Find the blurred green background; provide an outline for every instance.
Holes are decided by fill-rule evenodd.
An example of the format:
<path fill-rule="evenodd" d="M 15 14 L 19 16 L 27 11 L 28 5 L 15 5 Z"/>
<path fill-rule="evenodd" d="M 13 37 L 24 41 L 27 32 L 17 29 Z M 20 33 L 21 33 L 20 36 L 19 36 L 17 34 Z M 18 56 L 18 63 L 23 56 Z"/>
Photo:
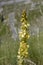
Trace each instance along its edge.
<path fill-rule="evenodd" d="M 43 0 L 32 0 L 29 2 L 28 2 L 23 1 L 17 2 L 15 0 L 13 4 L 8 4 L 10 5 L 6 4 L 2 6 L 0 6 L 0 10 L 1 10 L 1 8 L 4 10 L 0 11 L 0 60 L 0 65 L 17 65 L 17 54 L 19 46 L 19 34 L 18 36 L 20 29 L 20 25 L 21 23 L 20 22 L 21 16 L 23 9 L 26 9 L 27 17 L 28 17 L 28 21 L 26 21 L 30 23 L 30 28 L 29 26 L 28 30 L 30 34 L 30 39 L 27 41 L 30 46 L 29 49 L 29 59 L 34 62 L 37 64 L 35 65 L 43 65 Z M 0 0 L 1 3 L 3 0 Z M 7 0 L 6 1 L 7 3 Z"/>

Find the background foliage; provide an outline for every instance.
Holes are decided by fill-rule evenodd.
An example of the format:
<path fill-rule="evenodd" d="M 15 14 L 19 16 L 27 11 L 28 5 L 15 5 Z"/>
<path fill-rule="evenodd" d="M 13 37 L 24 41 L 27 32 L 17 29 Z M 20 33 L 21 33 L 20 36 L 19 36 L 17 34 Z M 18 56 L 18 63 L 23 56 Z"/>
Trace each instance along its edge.
<path fill-rule="evenodd" d="M 43 0 L 32 0 L 30 3 L 24 4 L 24 2 L 19 2 L 14 5 L 13 4 L 11 8 L 10 9 L 11 4 L 9 7 L 9 5 L 5 6 L 7 5 L 1 7 L 5 10 L 3 10 L 4 15 L 3 13 L 4 16 L 8 16 L 9 13 L 14 12 L 15 14 L 16 23 L 14 20 L 14 26 L 16 29 L 17 34 L 19 32 L 19 28 L 21 15 L 22 10 L 26 8 L 27 15 L 28 19 L 28 21 L 30 24 L 29 33 L 30 31 L 30 39 L 28 41 L 29 46 L 30 44 L 29 53 L 29 59 L 35 62 L 36 64 L 37 65 L 43 65 L 43 6 L 42 2 Z M 7 20 L 7 24 L 6 22 L 1 22 L 1 17 L 0 19 L 0 65 L 15 65 L 17 60 L 16 55 L 17 57 L 17 53 L 19 46 L 19 38 L 18 36 L 16 40 L 15 41 L 12 37 L 12 30 L 11 32 L 10 27 Z"/>

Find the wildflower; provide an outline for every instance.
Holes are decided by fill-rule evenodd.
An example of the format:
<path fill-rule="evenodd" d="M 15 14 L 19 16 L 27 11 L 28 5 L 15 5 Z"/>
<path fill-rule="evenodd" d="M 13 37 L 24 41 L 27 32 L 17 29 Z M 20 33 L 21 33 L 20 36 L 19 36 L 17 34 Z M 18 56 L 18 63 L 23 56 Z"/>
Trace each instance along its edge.
<path fill-rule="evenodd" d="M 18 51 L 18 54 L 20 54 L 20 51 Z"/>
<path fill-rule="evenodd" d="M 30 36 L 31 35 L 28 35 L 28 39 Z"/>
<path fill-rule="evenodd" d="M 28 55 L 28 52 L 25 53 Z"/>
<path fill-rule="evenodd" d="M 22 62 L 23 64 L 23 59 L 27 57 L 28 57 L 28 52 L 29 44 L 28 46 L 26 40 L 31 36 L 29 35 L 27 29 L 28 31 L 28 26 L 29 26 L 31 25 L 27 23 L 27 18 L 25 10 L 23 10 L 23 12 L 21 22 L 21 28 L 20 26 L 21 30 L 19 33 L 20 42 L 20 46 L 18 52 L 18 56 L 17 56 L 19 60 L 18 59 L 18 63 L 19 65 L 23 65 Z"/>
<path fill-rule="evenodd" d="M 29 45 L 27 45 L 27 48 L 29 48 Z"/>
<path fill-rule="evenodd" d="M 30 26 L 30 24 L 27 24 L 27 26 Z"/>
<path fill-rule="evenodd" d="M 21 21 L 22 23 L 24 20 L 24 18 L 22 18 Z"/>
<path fill-rule="evenodd" d="M 19 60 L 20 58 L 19 54 L 18 56 L 17 56 Z"/>

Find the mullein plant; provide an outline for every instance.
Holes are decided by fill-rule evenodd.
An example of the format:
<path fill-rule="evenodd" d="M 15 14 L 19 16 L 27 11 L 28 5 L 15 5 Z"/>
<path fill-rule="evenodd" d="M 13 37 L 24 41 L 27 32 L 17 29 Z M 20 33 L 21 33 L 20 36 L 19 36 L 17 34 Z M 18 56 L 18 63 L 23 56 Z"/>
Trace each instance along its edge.
<path fill-rule="evenodd" d="M 29 39 L 30 35 L 28 33 L 28 26 L 30 26 L 30 25 L 27 21 L 26 11 L 24 10 L 23 10 L 22 14 L 21 18 L 22 16 L 21 20 L 21 24 L 20 29 L 21 29 L 19 33 L 20 45 L 19 49 L 18 50 L 18 56 L 17 54 L 18 62 L 17 61 L 18 65 L 24 65 L 24 59 L 28 57 L 28 51 L 29 45 L 27 43 L 27 39 Z"/>

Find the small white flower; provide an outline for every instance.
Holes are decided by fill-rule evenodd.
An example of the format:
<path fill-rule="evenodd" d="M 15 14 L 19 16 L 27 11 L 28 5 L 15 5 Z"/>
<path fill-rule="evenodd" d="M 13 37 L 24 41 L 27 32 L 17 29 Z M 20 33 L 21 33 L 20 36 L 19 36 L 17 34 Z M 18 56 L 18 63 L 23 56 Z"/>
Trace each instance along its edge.
<path fill-rule="evenodd" d="M 20 51 L 17 53 L 20 54 Z"/>
<path fill-rule="evenodd" d="M 26 46 L 29 48 L 29 45 Z"/>
<path fill-rule="evenodd" d="M 30 24 L 27 24 L 27 26 L 30 26 Z"/>
<path fill-rule="evenodd" d="M 19 54 L 18 56 L 17 56 L 19 60 L 20 58 Z"/>
<path fill-rule="evenodd" d="M 24 37 L 24 34 L 22 34 L 22 37 Z"/>

